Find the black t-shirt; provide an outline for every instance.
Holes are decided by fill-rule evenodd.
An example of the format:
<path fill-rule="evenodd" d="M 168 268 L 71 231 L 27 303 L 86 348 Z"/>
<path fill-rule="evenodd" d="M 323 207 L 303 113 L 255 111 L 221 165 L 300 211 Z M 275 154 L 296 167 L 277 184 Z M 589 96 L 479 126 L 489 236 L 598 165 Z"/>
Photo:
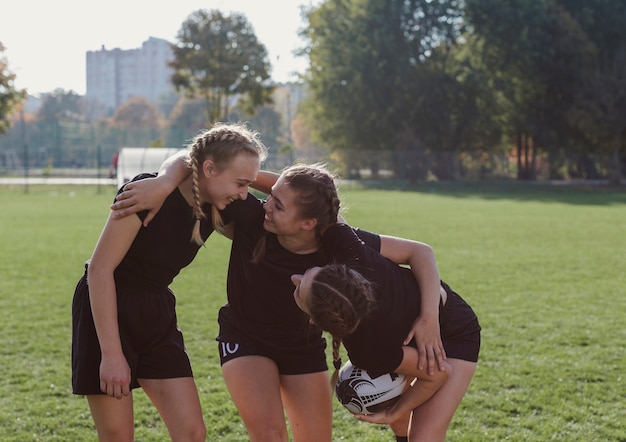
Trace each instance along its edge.
<path fill-rule="evenodd" d="M 302 255 L 293 253 L 281 246 L 275 234 L 265 231 L 263 227 L 264 214 L 263 202 L 250 193 L 246 200 L 238 200 L 232 203 L 221 213 L 225 223 L 233 222 L 235 227 L 229 264 L 227 281 L 228 303 L 220 310 L 219 321 L 221 326 L 219 339 L 237 341 L 262 342 L 274 346 L 280 346 L 286 351 L 302 352 L 308 345 L 318 345 L 323 333 L 317 326 L 310 324 L 309 317 L 296 305 L 293 295 L 295 287 L 291 281 L 291 274 L 302 274 L 311 267 L 327 265 L 330 261 L 330 256 L 322 249 L 316 252 Z M 266 236 L 266 248 L 264 257 L 258 265 L 251 263 L 254 251 L 259 239 Z M 359 231 L 359 236 L 368 241 L 376 241 L 379 237 L 364 231 Z M 237 333 L 232 337 L 227 333 Z"/>
<path fill-rule="evenodd" d="M 177 188 L 166 199 L 162 207 L 147 227 L 141 227 L 126 255 L 115 270 L 115 278 L 117 283 L 123 283 L 134 287 L 150 289 L 167 287 L 182 268 L 190 264 L 197 254 L 199 247 L 191 238 L 195 220 L 194 212 Z M 201 237 L 206 240 L 213 231 L 213 227 L 211 219 L 211 208 L 210 204 L 204 204 L 203 210 L 207 217 L 201 221 Z M 140 174 L 133 181 L 157 176 L 154 174 Z M 148 211 L 138 212 L 137 216 L 143 221 Z"/>
<path fill-rule="evenodd" d="M 403 267 L 380 255 L 380 237 L 374 234 L 353 229 L 349 226 L 339 224 L 328 229 L 323 238 L 324 247 L 333 257 L 336 262 L 344 263 L 355 269 L 375 285 L 376 309 L 360 323 L 356 330 L 351 335 L 344 337 L 343 342 L 352 363 L 366 370 L 373 376 L 391 372 L 399 366 L 403 357 L 402 344 L 419 313 L 421 306 L 421 297 L 418 285 L 410 269 Z"/>
<path fill-rule="evenodd" d="M 220 332 L 220 339 L 235 339 L 240 341 L 247 339 L 253 342 L 279 343 L 287 349 L 318 342 L 321 337 L 321 329 L 309 323 L 308 318 L 297 306 L 293 298 L 294 286 L 290 279 L 292 274 L 303 274 L 309 267 L 325 265 L 329 260 L 323 251 L 306 254 L 295 254 L 281 246 L 275 234 L 267 232 L 263 229 L 264 210 L 262 201 L 250 193 L 247 199 L 233 202 L 222 213 L 224 223 L 234 222 L 234 232 L 229 263 L 227 283 L 228 304 L 221 309 L 219 319 L 221 325 L 225 325 Z M 252 263 L 253 251 L 262 236 L 266 236 L 266 249 L 264 257 L 258 264 Z M 236 332 L 237 336 L 226 335 L 230 331 Z"/>

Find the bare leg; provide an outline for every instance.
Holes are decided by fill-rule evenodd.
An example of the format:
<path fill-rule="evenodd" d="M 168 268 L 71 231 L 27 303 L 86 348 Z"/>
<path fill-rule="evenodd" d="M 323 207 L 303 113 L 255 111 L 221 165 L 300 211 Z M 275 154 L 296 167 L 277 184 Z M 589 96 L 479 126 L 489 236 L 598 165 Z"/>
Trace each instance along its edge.
<path fill-rule="evenodd" d="M 451 373 L 445 384 L 426 402 L 414 410 L 412 415 L 409 432 L 409 441 L 414 442 L 443 442 L 449 425 L 457 408 L 466 392 L 473 377 L 477 363 L 450 358 L 446 360 L 452 367 Z"/>
<path fill-rule="evenodd" d="M 411 413 L 408 413 L 401 418 L 402 419 L 397 420 L 389 425 L 392 430 L 396 436 L 407 436 L 411 417 Z"/>
<path fill-rule="evenodd" d="M 87 399 L 96 428 L 98 436 L 100 442 L 133 442 L 134 436 L 133 397 L 132 399 L 132 392 L 129 396 L 125 396 L 119 399 L 106 395 L 88 395 Z"/>
<path fill-rule="evenodd" d="M 206 428 L 204 423 L 199 399 L 195 383 L 192 377 L 161 379 L 139 379 L 140 384 L 161 415 L 168 429 L 172 442 L 178 442 L 204 442 L 206 437 Z"/>
<path fill-rule="evenodd" d="M 407 437 L 408 433 L 411 415 L 410 411 L 403 416 L 399 419 L 389 425 L 392 430 L 396 436 L 402 436 Z M 409 388 L 410 384 L 415 381 L 415 378 L 408 378 L 404 391 Z"/>
<path fill-rule="evenodd" d="M 229 361 L 222 365 L 223 376 L 231 396 L 248 431 L 250 442 L 289 442 L 280 391 L 280 382 L 278 370 L 276 364 L 269 359 L 261 356 L 244 356 Z"/>
<path fill-rule="evenodd" d="M 282 390 L 282 395 L 289 420 L 294 442 L 330 442 L 332 435 L 332 395 L 328 371 L 299 375 L 282 375 L 280 379 Z"/>

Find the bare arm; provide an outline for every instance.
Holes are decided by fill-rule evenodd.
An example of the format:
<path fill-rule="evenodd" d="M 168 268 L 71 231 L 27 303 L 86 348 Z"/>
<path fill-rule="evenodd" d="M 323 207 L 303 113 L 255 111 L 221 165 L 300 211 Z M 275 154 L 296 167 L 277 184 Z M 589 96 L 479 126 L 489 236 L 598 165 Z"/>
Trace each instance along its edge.
<path fill-rule="evenodd" d="M 257 190 L 266 194 L 271 194 L 271 189 L 278 179 L 280 175 L 273 172 L 265 171 L 261 170 L 258 175 L 256 180 L 250 186 Z"/>
<path fill-rule="evenodd" d="M 143 210 L 149 210 L 148 214 L 144 220 L 143 226 L 147 226 L 158 212 L 168 195 L 190 175 L 191 171 L 187 166 L 189 158 L 189 152 L 185 150 L 172 155 L 163 162 L 156 178 L 145 179 L 126 184 L 123 191 L 116 198 L 116 202 L 111 205 L 114 219 L 118 219 Z M 268 171 L 260 171 L 256 179 L 250 186 L 264 193 L 269 194 L 279 175 Z"/>
<path fill-rule="evenodd" d="M 123 191 L 116 198 L 116 202 L 110 206 L 113 211 L 112 215 L 115 220 L 143 210 L 150 210 L 143 223 L 146 227 L 158 212 L 168 195 L 191 174 L 191 170 L 187 166 L 187 161 L 189 158 L 189 152 L 185 150 L 176 153 L 165 160 L 161 166 L 157 177 L 137 181 L 126 184 Z"/>
<path fill-rule="evenodd" d="M 416 241 L 389 236 L 381 235 L 381 254 L 396 263 L 409 265 L 419 286 L 421 294 L 421 308 L 420 313 L 403 344 L 407 345 L 415 336 L 419 358 L 417 362 L 420 370 L 427 367 L 430 375 L 434 374 L 435 366 L 438 365 L 440 370 L 445 370 L 444 362 L 446 355 L 441 338 L 439 322 L 439 306 L 442 289 L 434 253 L 429 245 Z"/>
<path fill-rule="evenodd" d="M 88 270 L 89 292 L 92 314 L 101 350 L 102 357 L 100 367 L 100 387 L 102 391 L 113 397 L 120 398 L 129 394 L 131 377 L 129 365 L 123 353 L 119 332 L 118 311 L 114 271 L 127 252 L 141 226 L 140 218 L 134 216 L 119 220 L 115 220 L 109 217 L 94 251 Z"/>
<path fill-rule="evenodd" d="M 401 364 L 393 371 L 406 375 L 409 380 L 415 378 L 415 380 L 405 391 L 394 405 L 384 411 L 368 415 L 357 415 L 357 418 L 364 421 L 381 424 L 392 424 L 424 403 L 434 395 L 448 379 L 451 368 L 446 361 L 443 363 L 447 366 L 445 371 L 437 371 L 432 375 L 427 373 L 421 369 L 417 369 L 418 358 L 418 354 L 415 348 L 404 345 L 403 349 L 404 355 Z"/>

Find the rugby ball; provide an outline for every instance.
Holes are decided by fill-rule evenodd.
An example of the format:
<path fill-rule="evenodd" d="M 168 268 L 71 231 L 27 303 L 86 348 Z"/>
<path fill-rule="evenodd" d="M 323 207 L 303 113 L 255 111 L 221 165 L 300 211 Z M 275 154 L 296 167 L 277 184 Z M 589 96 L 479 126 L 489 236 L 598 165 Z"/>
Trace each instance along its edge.
<path fill-rule="evenodd" d="M 341 404 L 353 414 L 369 414 L 379 412 L 393 405 L 404 391 L 406 383 L 406 376 L 396 373 L 389 373 L 373 378 L 364 370 L 353 365 L 351 361 L 347 361 L 339 370 L 338 379 L 335 388 L 336 395 Z"/>

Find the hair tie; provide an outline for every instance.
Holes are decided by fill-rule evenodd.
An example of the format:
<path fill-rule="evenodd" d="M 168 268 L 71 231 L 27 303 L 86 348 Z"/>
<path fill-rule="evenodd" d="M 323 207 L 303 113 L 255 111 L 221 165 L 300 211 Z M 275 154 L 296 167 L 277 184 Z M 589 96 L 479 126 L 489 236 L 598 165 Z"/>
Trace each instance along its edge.
<path fill-rule="evenodd" d="M 336 370 L 340 370 L 342 363 L 341 358 L 340 358 L 333 360 L 333 365 Z"/>

